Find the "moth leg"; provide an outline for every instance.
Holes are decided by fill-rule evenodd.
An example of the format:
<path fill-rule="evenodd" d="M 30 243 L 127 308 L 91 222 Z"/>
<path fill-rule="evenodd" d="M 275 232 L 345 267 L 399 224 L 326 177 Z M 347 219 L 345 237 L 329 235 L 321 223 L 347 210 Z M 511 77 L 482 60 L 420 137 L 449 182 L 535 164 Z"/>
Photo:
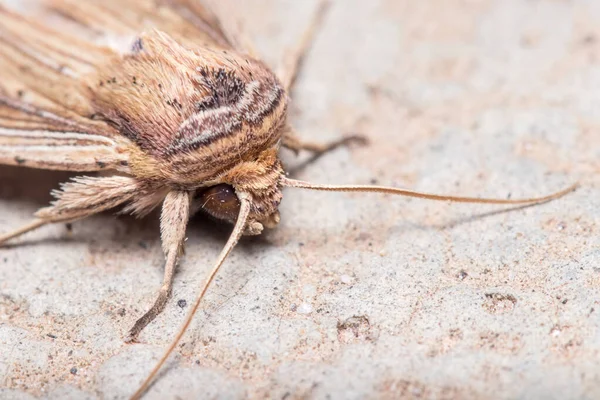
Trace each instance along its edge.
<path fill-rule="evenodd" d="M 358 144 L 363 145 L 367 143 L 367 139 L 363 136 L 359 135 L 349 135 L 327 142 L 319 142 L 305 141 L 298 137 L 294 131 L 290 129 L 287 129 L 282 138 L 282 145 L 297 154 L 302 150 L 305 150 L 313 153 L 316 155 L 320 155 L 335 149 L 341 146 L 345 146 L 353 144 Z"/>
<path fill-rule="evenodd" d="M 62 185 L 60 190 L 52 191 L 53 196 L 57 199 L 48 207 L 42 208 L 35 213 L 36 219 L 21 228 L 0 236 L 0 245 L 9 240 L 50 223 L 69 222 L 84 218 L 118 206 L 139 196 L 141 192 L 138 182 L 133 178 L 121 176 L 112 176 L 108 177 L 79 177 Z"/>
<path fill-rule="evenodd" d="M 283 63 L 278 72 L 278 75 L 289 93 L 295 84 L 300 70 L 305 57 L 308 52 L 316 34 L 323 22 L 325 16 L 331 4 L 331 0 L 320 0 L 315 13 L 308 27 L 303 34 L 297 45 L 284 57 Z M 342 146 L 348 145 L 353 143 L 362 144 L 366 144 L 366 138 L 360 135 L 349 135 L 338 139 L 323 143 L 307 141 L 300 139 L 293 130 L 288 126 L 283 136 L 282 145 L 297 154 L 302 150 L 310 151 L 316 155 L 320 155 Z"/>
<path fill-rule="evenodd" d="M 174 274 L 177 263 L 182 253 L 188 220 L 190 215 L 191 193 L 182 191 L 171 191 L 167 195 L 163 203 L 161 217 L 161 235 L 162 245 L 166 260 L 163 282 L 153 306 L 140 318 L 136 322 L 129 332 L 128 342 L 135 342 L 140 332 L 160 314 L 162 313 L 171 294 Z"/>
<path fill-rule="evenodd" d="M 35 219 L 29 223 L 13 231 L 0 236 L 0 245 L 1 245 L 8 241 L 12 239 L 20 236 L 26 233 L 34 230 L 51 222 L 40 219 Z"/>
<path fill-rule="evenodd" d="M 283 62 L 279 69 L 278 74 L 288 93 L 295 83 L 304 59 L 310 48 L 312 42 L 324 19 L 324 17 L 330 5 L 330 0 L 320 0 L 316 11 L 308 27 L 304 32 L 298 44 L 288 53 L 284 57 Z"/>

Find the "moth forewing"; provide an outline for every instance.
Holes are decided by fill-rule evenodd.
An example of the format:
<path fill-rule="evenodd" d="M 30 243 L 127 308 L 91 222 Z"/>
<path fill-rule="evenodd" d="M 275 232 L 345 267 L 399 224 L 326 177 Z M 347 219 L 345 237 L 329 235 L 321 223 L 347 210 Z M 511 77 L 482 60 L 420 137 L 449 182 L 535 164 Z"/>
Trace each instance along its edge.
<path fill-rule="evenodd" d="M 324 152 L 360 137 L 348 137 L 328 143 L 302 142 L 287 121 L 288 94 L 300 60 L 316 25 L 312 24 L 298 47 L 292 51 L 279 78 L 262 62 L 240 47 L 241 40 L 228 32 L 223 23 L 199 3 L 189 0 L 123 2 L 115 0 L 84 3 L 74 0 L 61 0 L 45 3 L 49 12 L 58 13 L 88 32 L 71 42 L 69 36 L 23 18 L 0 7 L 0 163 L 25 167 L 79 171 L 107 171 L 107 176 L 75 178 L 53 193 L 56 200 L 49 206 L 38 211 L 34 222 L 0 237 L 1 243 L 48 223 L 78 220 L 103 211 L 120 207 L 122 211 L 142 216 L 161 206 L 161 237 L 166 262 L 163 282 L 152 308 L 137 321 L 128 338 L 132 341 L 162 311 L 170 296 L 175 269 L 184 243 L 187 221 L 193 213 L 201 210 L 214 217 L 234 224 L 234 229 L 176 338 L 134 397 L 142 394 L 183 335 L 216 273 L 243 234 L 254 235 L 276 226 L 280 218 L 278 210 L 284 187 L 334 191 L 380 192 L 435 200 L 494 204 L 534 204 L 562 196 L 574 187 L 546 196 L 521 200 L 489 199 L 431 194 L 390 187 L 323 185 L 304 182 L 287 178 L 278 154 L 280 146 L 296 151 Z M 107 46 L 124 35 L 132 38 L 124 52 Z"/>
<path fill-rule="evenodd" d="M 106 169 L 127 170 L 127 157 L 124 151 L 129 142 L 107 123 L 95 119 L 91 97 L 81 77 L 94 71 L 94 65 L 112 53 L 109 49 L 82 42 L 77 38 L 70 38 L 9 11 L 0 5 L 0 100 L 0 163 L 27 167 L 71 171 L 96 171 Z"/>

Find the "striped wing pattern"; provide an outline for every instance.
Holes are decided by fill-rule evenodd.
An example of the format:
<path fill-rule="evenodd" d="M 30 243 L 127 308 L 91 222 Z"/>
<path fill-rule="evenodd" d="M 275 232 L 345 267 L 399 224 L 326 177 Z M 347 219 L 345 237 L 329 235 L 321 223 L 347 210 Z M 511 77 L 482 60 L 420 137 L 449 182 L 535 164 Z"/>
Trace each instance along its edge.
<path fill-rule="evenodd" d="M 137 35 L 146 30 L 157 29 L 168 32 L 183 43 L 191 47 L 202 45 L 225 48 L 236 48 L 238 39 L 229 35 L 215 16 L 199 2 L 191 0 L 82 1 L 78 0 L 50 0 L 43 3 L 37 19 L 47 24 L 33 22 L 3 6 L 0 0 L 0 164 L 70 171 L 96 171 L 106 169 L 127 170 L 126 147 L 134 145 L 108 123 L 95 117 L 88 88 L 83 83 L 83 77 L 94 72 L 102 61 L 119 53 L 130 51 Z"/>

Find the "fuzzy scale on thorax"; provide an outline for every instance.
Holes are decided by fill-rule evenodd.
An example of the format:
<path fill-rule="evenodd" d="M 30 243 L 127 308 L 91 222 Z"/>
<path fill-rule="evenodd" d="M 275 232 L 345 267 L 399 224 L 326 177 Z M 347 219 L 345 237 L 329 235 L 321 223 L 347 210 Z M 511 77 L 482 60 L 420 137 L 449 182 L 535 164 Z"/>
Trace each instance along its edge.
<path fill-rule="evenodd" d="M 105 119 L 133 143 L 128 149 L 130 172 L 140 180 L 151 181 L 186 190 L 192 190 L 228 178 L 243 179 L 240 171 L 259 164 L 263 170 L 269 170 L 269 175 L 281 175 L 281 169 L 276 153 L 287 109 L 287 96 L 281 84 L 272 72 L 259 61 L 217 48 L 200 47 L 192 50 L 185 48 L 164 33 L 154 31 L 143 35 L 133 45 L 130 53 L 113 57 L 87 81 L 95 111 L 101 118 Z M 244 184 L 262 186 L 265 179 L 250 183 L 249 175 Z M 275 159 L 270 155 L 275 150 Z"/>

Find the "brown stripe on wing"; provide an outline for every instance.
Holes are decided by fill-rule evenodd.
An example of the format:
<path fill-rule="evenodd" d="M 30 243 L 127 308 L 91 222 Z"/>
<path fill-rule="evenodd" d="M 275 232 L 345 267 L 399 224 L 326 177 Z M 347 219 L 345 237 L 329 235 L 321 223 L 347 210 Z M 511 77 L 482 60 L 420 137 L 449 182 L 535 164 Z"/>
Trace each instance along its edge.
<path fill-rule="evenodd" d="M 0 6 L 0 164 L 73 171 L 93 171 L 108 169 L 128 170 L 126 148 L 130 143 L 104 122 L 93 118 L 93 110 L 87 89 L 80 81 L 80 76 L 92 72 L 94 63 L 114 53 L 75 37 L 65 36 L 60 33 L 14 13 Z"/>
<path fill-rule="evenodd" d="M 12 145 L 6 146 L 0 144 L 0 164 L 11 165 L 33 168 L 67 171 L 89 171 L 112 170 L 124 170 L 127 166 L 127 161 L 120 159 L 118 154 L 113 151 L 109 148 L 102 146 L 52 146 L 45 145 L 27 146 L 16 146 Z"/>
<path fill-rule="evenodd" d="M 239 162 L 252 159 L 265 150 L 275 145 L 282 135 L 281 127 L 287 111 L 287 99 L 282 87 L 277 84 L 268 85 L 252 83 L 246 85 L 246 94 L 234 105 L 201 112 L 193 116 L 182 125 L 183 130 L 174 142 L 168 157 L 169 163 L 170 179 L 183 184 L 201 183 L 203 180 L 210 179 Z"/>
<path fill-rule="evenodd" d="M 184 122 L 179 130 L 178 135 L 173 142 L 164 152 L 164 156 L 175 156 L 182 153 L 190 153 L 202 147 L 208 146 L 216 140 L 233 134 L 240 131 L 242 127 L 242 120 L 237 111 L 229 107 L 224 107 L 218 109 L 203 111 L 193 115 Z"/>
<path fill-rule="evenodd" d="M 263 123 L 264 119 L 274 112 L 274 111 L 280 104 L 285 95 L 284 89 L 277 83 L 273 81 L 259 84 L 253 92 L 251 97 L 244 105 L 239 107 L 243 112 L 244 120 L 252 125 L 259 125 Z"/>
<path fill-rule="evenodd" d="M 13 165 L 35 168 L 74 171 L 94 171 L 108 169 L 115 169 L 127 171 L 127 154 L 118 151 L 119 145 L 111 139 L 104 136 L 76 132 L 60 131 L 28 130 L 13 129 L 0 127 L 0 164 Z"/>
<path fill-rule="evenodd" d="M 187 153 L 212 144 L 220 139 L 239 134 L 242 130 L 242 124 L 245 123 L 260 130 L 260 126 L 264 124 L 265 118 L 275 112 L 285 95 L 283 88 L 273 80 L 263 82 L 253 81 L 245 85 L 243 95 L 227 96 L 227 101 L 218 95 L 226 90 L 220 87 L 212 88 L 214 92 L 200 103 L 202 110 L 188 118 L 182 125 L 172 143 L 163 153 L 167 156 L 173 156 L 180 152 Z M 231 80 L 222 82 L 223 87 L 228 88 L 232 86 Z M 249 129 L 248 133 L 254 136 L 253 129 Z"/>
<path fill-rule="evenodd" d="M 65 34 L 58 30 L 52 29 L 40 23 L 33 18 L 27 18 L 0 6 L 0 22 L 1 34 L 7 42 L 11 42 L 21 48 L 29 49 L 31 54 L 43 58 L 54 61 L 60 65 L 68 66 L 75 71 L 79 71 L 87 66 L 89 68 L 97 64 L 97 60 L 110 55 L 111 50 L 96 45 L 73 34 Z"/>

